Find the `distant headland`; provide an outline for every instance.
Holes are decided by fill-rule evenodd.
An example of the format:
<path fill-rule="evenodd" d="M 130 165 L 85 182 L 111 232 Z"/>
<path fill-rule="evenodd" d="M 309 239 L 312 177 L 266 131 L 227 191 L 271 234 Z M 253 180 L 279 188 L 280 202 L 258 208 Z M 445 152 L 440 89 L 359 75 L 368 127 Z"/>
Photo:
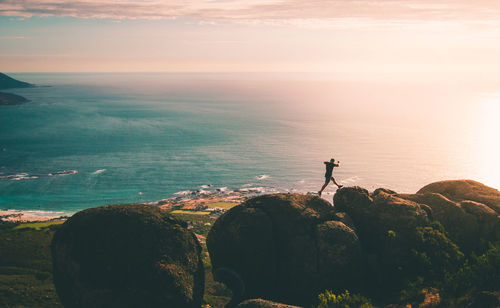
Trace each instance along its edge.
<path fill-rule="evenodd" d="M 20 105 L 25 103 L 29 101 L 26 98 L 15 94 L 0 92 L 0 106 L 13 105 Z"/>
<path fill-rule="evenodd" d="M 19 88 L 23 88 L 34 87 L 34 85 L 29 83 L 20 81 L 10 77 L 4 73 L 0 73 L 0 89 Z"/>
<path fill-rule="evenodd" d="M 0 73 L 0 89 L 24 88 L 33 87 L 35 86 L 29 83 L 20 81 L 12 78 L 5 74 Z M 23 104 L 29 101 L 29 100 L 21 96 L 14 94 L 10 93 L 0 92 L 0 106 L 14 105 L 18 105 Z"/>

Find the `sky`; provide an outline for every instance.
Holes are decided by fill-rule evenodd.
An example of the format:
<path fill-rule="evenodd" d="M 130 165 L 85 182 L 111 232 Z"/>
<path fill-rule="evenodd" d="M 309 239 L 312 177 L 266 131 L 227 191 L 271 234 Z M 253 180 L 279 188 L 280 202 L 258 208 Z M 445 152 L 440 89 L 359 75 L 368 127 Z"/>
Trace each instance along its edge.
<path fill-rule="evenodd" d="M 500 65 L 500 0 L 445 0 L 441 1 L 415 0 L 241 0 L 206 0 L 202 1 L 184 0 L 93 0 L 87 1 L 41 0 L 0 0 L 0 71 L 7 72 L 323 72 L 327 73 L 456 72 L 499 72 Z"/>

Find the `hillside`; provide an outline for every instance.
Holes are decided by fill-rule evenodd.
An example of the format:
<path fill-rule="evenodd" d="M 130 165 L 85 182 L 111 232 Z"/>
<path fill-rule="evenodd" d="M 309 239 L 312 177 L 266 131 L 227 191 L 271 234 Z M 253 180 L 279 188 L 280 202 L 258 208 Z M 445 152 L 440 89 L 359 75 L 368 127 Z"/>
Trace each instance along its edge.
<path fill-rule="evenodd" d="M 21 96 L 15 94 L 9 93 L 0 92 L 0 106 L 4 106 L 8 105 L 12 106 L 13 105 L 20 105 L 27 102 L 29 101 L 25 98 Z"/>
<path fill-rule="evenodd" d="M 20 88 L 22 88 L 33 87 L 34 85 L 29 83 L 20 81 L 10 77 L 4 73 L 0 73 L 0 89 Z"/>

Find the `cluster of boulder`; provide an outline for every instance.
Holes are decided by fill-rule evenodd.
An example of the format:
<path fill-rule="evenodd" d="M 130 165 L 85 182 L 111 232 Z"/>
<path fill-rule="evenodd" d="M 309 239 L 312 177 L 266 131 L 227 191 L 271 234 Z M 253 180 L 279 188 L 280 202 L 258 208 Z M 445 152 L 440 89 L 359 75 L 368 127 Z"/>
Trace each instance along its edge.
<path fill-rule="evenodd" d="M 233 290 L 233 301 L 237 302 L 247 298 L 264 298 L 292 304 L 306 305 L 305 299 L 310 299 L 316 291 L 328 287 L 332 288 L 338 285 L 341 277 L 344 284 L 361 251 L 358 237 L 346 218 L 337 216 L 330 203 L 319 197 L 295 194 L 274 194 L 253 198 L 232 209 L 218 219 L 212 228 L 207 239 L 207 245 L 210 255 L 215 279 L 222 281 Z"/>
<path fill-rule="evenodd" d="M 498 241 L 500 237 L 500 223 L 499 210 L 500 192 L 475 181 L 447 181 L 434 183 L 423 188 L 415 194 L 400 194 L 387 189 L 378 189 L 371 193 L 361 187 L 349 187 L 338 190 L 334 197 L 334 206 L 322 199 L 315 196 L 290 194 L 279 194 L 262 196 L 251 199 L 232 209 L 218 219 L 210 231 L 207 241 L 215 277 L 229 286 L 233 291 L 235 302 L 251 298 L 263 298 L 296 305 L 310 305 L 315 295 L 327 289 L 340 291 L 353 290 L 375 297 L 390 298 L 405 283 L 420 276 L 441 277 L 446 271 L 451 272 L 459 266 L 464 256 L 462 251 L 480 251 L 490 241 Z"/>
<path fill-rule="evenodd" d="M 387 189 L 378 189 L 371 193 L 361 187 L 349 187 L 338 190 L 334 197 L 334 207 L 327 201 L 316 196 L 293 194 L 275 194 L 256 197 L 248 200 L 228 211 L 215 222 L 207 238 L 207 243 L 215 279 L 226 284 L 234 292 L 230 307 L 275 307 L 310 306 L 317 294 L 325 289 L 358 291 L 371 296 L 389 296 L 402 283 L 420 275 L 438 276 L 460 263 L 463 257 L 462 251 L 479 251 L 489 241 L 500 240 L 500 192 L 473 181 L 448 181 L 430 184 L 414 194 L 400 194 Z M 74 214 L 57 232 L 53 239 L 54 281 L 64 307 L 200 307 L 203 295 L 204 276 L 200 245 L 182 221 L 153 206 L 137 205 L 120 205 L 94 208 Z"/>
<path fill-rule="evenodd" d="M 450 237 L 459 247 L 465 251 L 478 250 L 481 246 L 490 241 L 494 242 L 500 238 L 500 226 L 499 222 L 500 208 L 500 195 L 499 191 L 475 181 L 469 180 L 463 180 L 461 181 L 445 181 L 433 183 L 426 186 L 421 189 L 415 194 L 404 194 L 398 195 L 405 199 L 427 205 L 432 209 L 433 219 L 439 221 L 445 228 Z"/>

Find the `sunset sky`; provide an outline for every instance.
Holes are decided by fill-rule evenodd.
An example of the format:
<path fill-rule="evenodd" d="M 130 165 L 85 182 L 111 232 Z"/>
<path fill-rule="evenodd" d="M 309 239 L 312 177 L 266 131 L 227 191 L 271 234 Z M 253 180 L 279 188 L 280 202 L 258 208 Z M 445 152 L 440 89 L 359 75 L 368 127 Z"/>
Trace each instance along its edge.
<path fill-rule="evenodd" d="M 91 1 L 33 0 L 0 0 L 0 67 L 3 72 L 78 72 L 169 71 L 224 72 L 231 71 L 286 72 L 497 72 L 500 66 L 500 2 L 495 0 L 402 1 L 394 0 L 341 0 L 335 1 L 271 0 L 141 1 L 95 0 Z"/>

